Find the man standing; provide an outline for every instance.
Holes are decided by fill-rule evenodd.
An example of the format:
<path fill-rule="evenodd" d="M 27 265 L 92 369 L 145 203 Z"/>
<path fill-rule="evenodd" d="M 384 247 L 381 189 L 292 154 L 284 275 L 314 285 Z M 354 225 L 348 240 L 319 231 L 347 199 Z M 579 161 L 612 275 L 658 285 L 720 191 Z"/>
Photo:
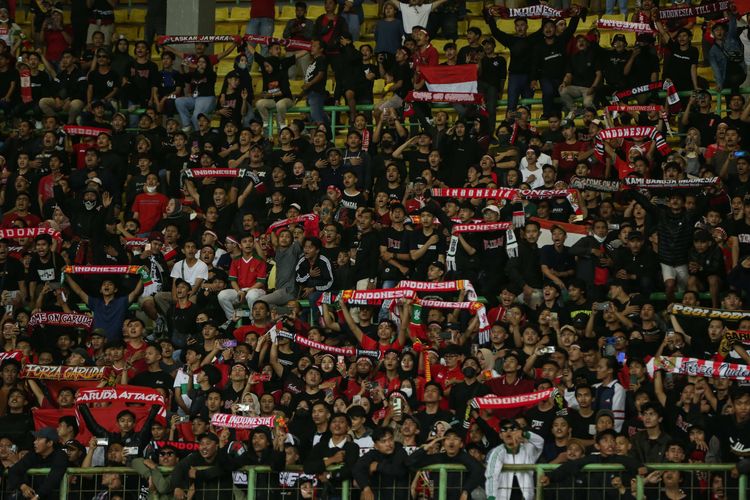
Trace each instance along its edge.
<path fill-rule="evenodd" d="M 490 451 L 487 461 L 485 490 L 488 496 L 500 500 L 520 498 L 530 499 L 534 498 L 534 477 L 532 472 L 502 472 L 502 465 L 508 463 L 518 463 L 531 464 L 536 463 L 541 454 L 544 444 L 544 439 L 533 432 L 522 430 L 515 420 L 505 419 L 500 424 L 500 435 L 503 443 Z"/>
<path fill-rule="evenodd" d="M 206 498 L 211 494 L 213 499 L 217 495 L 227 495 L 231 497 L 233 485 L 232 473 L 233 467 L 224 451 L 220 449 L 218 436 L 212 433 L 205 433 L 198 437 L 199 450 L 190 454 L 179 462 L 173 471 L 169 481 L 174 487 L 174 500 L 184 500 L 188 498 Z M 195 489 L 195 495 L 190 495 L 188 491 L 192 485 Z M 199 471 L 197 467 L 203 467 Z"/>
<path fill-rule="evenodd" d="M 304 81 L 302 88 L 303 93 L 306 93 L 312 121 L 319 123 L 328 123 L 328 117 L 323 108 L 327 95 L 326 86 L 328 61 L 324 55 L 323 47 L 320 40 L 312 40 L 310 53 L 313 59 L 305 72 Z"/>
<path fill-rule="evenodd" d="M 250 13 L 250 18 L 246 30 L 247 34 L 266 36 L 272 36 L 274 29 L 275 7 L 275 0 L 255 0 L 251 2 Z M 267 45 L 262 45 L 261 52 L 263 56 L 267 55 Z M 252 54 L 248 58 L 248 67 L 252 67 Z"/>

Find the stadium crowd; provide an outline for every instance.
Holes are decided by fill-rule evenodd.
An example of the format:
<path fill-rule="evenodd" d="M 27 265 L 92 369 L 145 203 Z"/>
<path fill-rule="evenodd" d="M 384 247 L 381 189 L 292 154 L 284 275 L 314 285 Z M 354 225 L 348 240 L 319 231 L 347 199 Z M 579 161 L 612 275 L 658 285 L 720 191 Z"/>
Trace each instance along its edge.
<path fill-rule="evenodd" d="M 273 41 L 276 1 L 253 0 L 246 38 L 212 51 L 210 37 L 185 53 L 156 38 L 165 34 L 166 2 L 148 1 L 143 42 L 117 35 L 114 0 L 31 1 L 33 20 L 26 29 L 15 23 L 16 3 L 0 0 L 0 211 L 1 342 L 0 437 L 3 494 L 12 498 L 59 499 L 63 480 L 69 498 L 215 498 L 247 490 L 246 466 L 269 466 L 272 472 L 254 473 L 255 498 L 341 498 L 345 481 L 361 500 L 437 497 L 438 473 L 419 471 L 435 463 L 464 466 L 447 474 L 448 499 L 533 499 L 538 483 L 561 499 L 585 490 L 590 498 L 635 498 L 640 475 L 648 498 L 738 498 L 740 475 L 750 473 L 750 313 L 745 306 L 750 282 L 750 103 L 740 91 L 747 77 L 748 31 L 738 2 L 678 2 L 663 7 L 650 0 L 593 3 L 585 8 L 562 2 L 487 8 L 455 45 L 467 4 L 456 0 L 382 2 L 373 45 L 359 42 L 367 21 L 360 1 L 325 1 L 325 14 L 308 20 L 306 3 L 298 2 L 280 41 Z M 463 74 L 474 67 L 472 102 L 447 101 L 427 75 Z M 734 464 L 728 473 L 657 469 L 658 464 Z M 622 24 L 583 28 L 582 24 L 618 8 Z M 324 108 L 332 103 L 347 106 L 343 136 Z M 67 474 L 68 467 L 132 467 L 132 472 Z M 561 464 L 541 475 L 504 465 Z M 583 473 L 586 464 L 620 464 L 622 471 Z M 233 67 L 221 80 L 216 68 L 229 57 Z M 538 31 L 530 32 L 528 17 L 543 17 Z M 541 109 L 522 103 L 537 92 Z M 432 38 L 450 39 L 441 55 Z M 309 115 L 289 110 L 307 100 Z M 721 116 L 714 113 L 718 98 L 727 101 Z M 27 475 L 33 468 L 49 468 L 46 475 Z"/>

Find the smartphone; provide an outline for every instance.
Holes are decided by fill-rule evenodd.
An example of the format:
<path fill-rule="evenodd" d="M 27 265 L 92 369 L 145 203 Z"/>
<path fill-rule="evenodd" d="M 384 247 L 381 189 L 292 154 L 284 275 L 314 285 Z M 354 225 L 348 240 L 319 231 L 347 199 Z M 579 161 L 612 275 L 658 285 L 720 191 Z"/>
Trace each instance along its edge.
<path fill-rule="evenodd" d="M 445 340 L 450 340 L 453 338 L 451 332 L 441 331 L 439 337 L 440 335 L 440 339 Z"/>
<path fill-rule="evenodd" d="M 398 397 L 394 399 L 392 404 L 394 412 L 402 412 L 402 398 Z"/>
<path fill-rule="evenodd" d="M 238 411 L 242 411 L 245 412 L 250 411 L 250 405 L 248 404 L 238 404 L 238 408 L 237 406 Z"/>
<path fill-rule="evenodd" d="M 605 302 L 601 303 L 594 303 L 593 308 L 593 310 L 599 311 L 603 311 L 608 309 L 609 308 L 609 304 L 608 302 Z"/>
<path fill-rule="evenodd" d="M 148 252 L 152 250 L 152 246 L 151 243 L 147 243 L 144 247 L 144 252 Z"/>
<path fill-rule="evenodd" d="M 229 340 L 224 340 L 221 345 L 223 349 L 232 348 L 237 346 L 237 340 L 233 339 L 227 339 Z"/>
<path fill-rule="evenodd" d="M 553 346 L 545 346 L 547 347 L 540 348 L 539 351 L 540 354 L 550 354 L 555 352 L 555 347 Z"/>
<path fill-rule="evenodd" d="M 134 456 L 138 455 L 138 451 L 139 451 L 138 447 L 123 447 L 123 454 L 129 456 Z"/>
<path fill-rule="evenodd" d="M 338 357 L 337 355 L 337 364 L 344 364 L 345 362 L 345 357 L 343 355 L 339 355 Z"/>
<path fill-rule="evenodd" d="M 11 453 L 17 453 L 18 449 L 17 445 L 13 444 L 15 445 L 11 445 L 10 449 Z"/>
<path fill-rule="evenodd" d="M 51 290 L 56 290 L 60 288 L 61 287 L 61 283 L 58 281 L 51 281 L 47 283 L 49 284 L 48 285 Z"/>
<path fill-rule="evenodd" d="M 108 438 L 97 438 L 96 442 L 97 446 L 108 446 L 109 440 L 108 442 Z"/>
<path fill-rule="evenodd" d="M 550 315 L 550 320 L 553 321 L 557 321 L 558 319 L 558 313 L 556 312 L 551 312 Z"/>
<path fill-rule="evenodd" d="M 247 309 L 240 309 L 235 311 L 235 315 L 239 318 L 248 317 L 250 317 L 251 311 Z"/>

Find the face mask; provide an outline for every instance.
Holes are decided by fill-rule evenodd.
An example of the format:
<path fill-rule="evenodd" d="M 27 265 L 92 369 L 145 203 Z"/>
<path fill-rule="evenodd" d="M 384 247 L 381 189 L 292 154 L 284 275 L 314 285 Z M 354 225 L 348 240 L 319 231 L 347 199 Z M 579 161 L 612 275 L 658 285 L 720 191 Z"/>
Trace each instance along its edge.
<path fill-rule="evenodd" d="M 157 189 L 156 186 L 146 186 L 146 192 L 148 193 L 152 193 L 156 192 Z"/>
<path fill-rule="evenodd" d="M 413 389 L 409 387 L 404 387 L 399 390 L 402 392 L 408 397 L 410 398 L 411 397 L 413 393 Z"/>
<path fill-rule="evenodd" d="M 469 366 L 468 367 L 464 367 L 462 370 L 463 375 L 467 378 L 472 378 L 476 376 L 477 372 L 476 368 Z"/>
<path fill-rule="evenodd" d="M 390 141 L 382 141 L 381 144 L 381 149 L 390 149 L 393 147 L 393 143 Z"/>
<path fill-rule="evenodd" d="M 89 211 L 94 209 L 96 205 L 96 202 L 94 201 L 84 201 L 84 208 Z"/>
<path fill-rule="evenodd" d="M 295 415 L 301 417 L 303 417 L 309 415 L 309 410 L 305 408 L 299 408 L 295 411 Z"/>
<path fill-rule="evenodd" d="M 497 137 L 499 144 L 504 145 L 509 143 L 509 137 L 511 137 L 507 134 L 499 134 Z"/>
<path fill-rule="evenodd" d="M 247 68 L 247 63 L 246 63 L 240 62 L 242 63 L 238 63 L 238 69 L 242 69 L 243 70 Z"/>

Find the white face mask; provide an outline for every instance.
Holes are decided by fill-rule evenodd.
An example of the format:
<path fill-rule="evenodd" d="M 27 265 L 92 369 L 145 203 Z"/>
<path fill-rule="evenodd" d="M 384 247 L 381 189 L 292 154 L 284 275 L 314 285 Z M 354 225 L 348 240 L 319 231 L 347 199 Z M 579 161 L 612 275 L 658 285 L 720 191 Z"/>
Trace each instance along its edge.
<path fill-rule="evenodd" d="M 414 390 L 410 387 L 403 387 L 399 390 L 402 392 L 408 397 L 412 397 L 413 391 Z"/>
<path fill-rule="evenodd" d="M 96 202 L 94 201 L 90 201 L 86 200 L 88 201 L 84 201 L 84 208 L 89 211 L 94 209 L 96 205 Z"/>
<path fill-rule="evenodd" d="M 147 193 L 155 193 L 157 189 L 157 187 L 155 186 L 150 186 L 146 185 L 145 188 Z"/>
<path fill-rule="evenodd" d="M 238 63 L 238 69 L 243 69 L 243 70 L 247 68 L 247 63 Z"/>

